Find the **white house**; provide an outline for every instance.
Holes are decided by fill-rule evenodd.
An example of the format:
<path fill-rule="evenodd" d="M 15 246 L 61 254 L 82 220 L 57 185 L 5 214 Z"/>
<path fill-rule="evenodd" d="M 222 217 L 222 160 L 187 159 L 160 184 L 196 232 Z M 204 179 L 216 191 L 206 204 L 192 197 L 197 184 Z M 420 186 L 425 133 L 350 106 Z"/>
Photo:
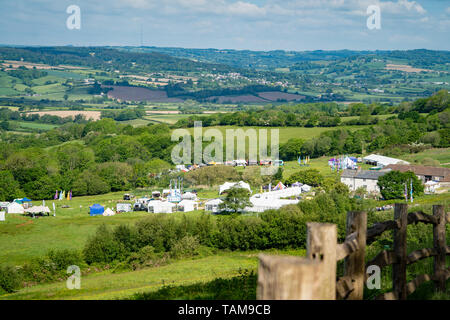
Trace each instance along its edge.
<path fill-rule="evenodd" d="M 372 193 L 376 193 L 381 192 L 377 184 L 378 182 L 378 178 L 384 175 L 390 171 L 390 168 L 385 170 L 376 170 L 378 171 L 370 170 L 344 170 L 341 176 L 341 182 L 345 184 L 349 187 L 350 191 L 354 191 L 361 187 L 365 188 L 367 192 Z"/>
<path fill-rule="evenodd" d="M 219 205 L 224 202 L 220 199 L 214 199 L 207 201 L 205 204 L 205 210 L 207 211 L 211 211 L 214 213 L 219 212 Z"/>
<path fill-rule="evenodd" d="M 152 200 L 154 201 L 149 201 L 148 206 L 148 212 L 153 213 L 173 213 L 176 209 L 176 204 L 170 202 L 157 200 Z"/>
<path fill-rule="evenodd" d="M 182 200 L 182 201 L 178 203 L 178 210 L 181 211 L 186 212 L 190 212 L 196 210 L 198 210 L 198 204 L 196 201 L 190 200 Z"/>
<path fill-rule="evenodd" d="M 9 214 L 24 214 L 24 207 L 18 203 L 16 202 L 12 202 L 7 206 L 6 211 Z"/>

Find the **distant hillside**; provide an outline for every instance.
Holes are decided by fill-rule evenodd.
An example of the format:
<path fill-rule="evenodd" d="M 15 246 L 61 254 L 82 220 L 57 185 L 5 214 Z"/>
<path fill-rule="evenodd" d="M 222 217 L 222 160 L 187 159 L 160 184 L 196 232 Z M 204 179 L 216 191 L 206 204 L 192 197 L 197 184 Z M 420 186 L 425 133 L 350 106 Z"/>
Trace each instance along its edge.
<path fill-rule="evenodd" d="M 26 61 L 38 63 L 42 63 L 54 66 L 59 65 L 67 65 L 82 66 L 106 70 L 114 69 L 124 72 L 132 72 L 136 70 L 147 72 L 172 71 L 201 72 L 201 71 L 216 72 L 231 72 L 235 70 L 231 67 L 215 63 L 215 64 L 195 62 L 191 60 L 182 58 L 172 57 L 166 54 L 155 52 L 148 52 L 144 53 L 136 52 L 126 52 L 119 50 L 102 47 L 74 47 L 67 46 L 63 47 L 0 47 L 0 60 L 19 60 L 23 58 Z"/>
<path fill-rule="evenodd" d="M 311 61 L 328 60 L 326 61 L 345 59 L 351 57 L 366 56 L 371 57 L 375 56 L 385 59 L 402 59 L 406 60 L 415 67 L 430 67 L 437 64 L 444 64 L 450 61 L 450 51 L 437 51 L 421 49 L 414 50 L 372 51 L 337 50 L 327 51 L 322 50 L 310 51 L 285 51 L 281 50 L 271 51 L 256 51 L 224 49 L 195 49 L 181 48 L 159 47 L 119 47 L 123 50 L 134 52 L 155 52 L 167 54 L 175 57 L 191 59 L 203 62 L 225 64 L 235 67 L 240 68 L 273 69 L 293 66 L 299 63 Z"/>

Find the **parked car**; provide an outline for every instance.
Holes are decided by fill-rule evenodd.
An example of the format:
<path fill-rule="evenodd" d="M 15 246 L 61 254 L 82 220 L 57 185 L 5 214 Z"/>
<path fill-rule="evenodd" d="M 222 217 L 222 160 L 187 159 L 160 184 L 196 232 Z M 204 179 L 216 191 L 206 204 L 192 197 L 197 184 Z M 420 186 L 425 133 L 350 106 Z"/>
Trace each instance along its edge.
<path fill-rule="evenodd" d="M 280 166 L 284 166 L 284 161 L 282 160 L 274 160 L 272 163 L 272 165 L 276 166 L 276 165 Z"/>

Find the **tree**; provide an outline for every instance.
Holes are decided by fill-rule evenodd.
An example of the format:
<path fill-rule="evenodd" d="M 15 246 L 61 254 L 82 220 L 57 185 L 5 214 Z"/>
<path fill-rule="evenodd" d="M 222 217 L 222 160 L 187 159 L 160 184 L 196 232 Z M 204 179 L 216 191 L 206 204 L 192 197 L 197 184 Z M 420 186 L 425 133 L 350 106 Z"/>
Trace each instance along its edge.
<path fill-rule="evenodd" d="M 250 194 L 248 190 L 244 188 L 233 187 L 229 189 L 223 203 L 220 204 L 219 208 L 223 210 L 224 209 L 231 211 L 231 212 L 236 213 L 240 210 L 244 209 L 245 207 L 249 207 L 253 206 L 249 199 Z"/>
<path fill-rule="evenodd" d="M 297 172 L 293 174 L 287 179 L 285 181 L 286 184 L 292 184 L 296 182 L 298 182 L 309 185 L 315 187 L 322 185 L 324 181 L 323 177 L 317 169 L 309 169 L 305 170 L 302 170 Z"/>
<path fill-rule="evenodd" d="M 410 183 L 412 180 L 413 188 L 413 196 L 415 197 L 423 194 L 424 188 L 421 181 L 414 173 L 410 171 L 406 172 L 395 171 L 391 171 L 386 174 L 382 176 L 378 179 L 378 184 L 380 191 L 382 195 L 385 200 L 398 199 L 404 198 L 405 186 L 406 183 L 409 198 L 410 192 Z"/>
<path fill-rule="evenodd" d="M 22 191 L 20 190 L 20 186 L 19 184 L 14 178 L 11 172 L 9 171 L 0 171 L 0 201 L 10 201 L 14 199 L 24 195 Z"/>
<path fill-rule="evenodd" d="M 285 160 L 286 161 L 293 160 L 297 160 L 301 150 L 304 143 L 304 139 L 295 138 L 291 138 L 284 144 L 280 147 L 280 153 L 281 159 Z"/>

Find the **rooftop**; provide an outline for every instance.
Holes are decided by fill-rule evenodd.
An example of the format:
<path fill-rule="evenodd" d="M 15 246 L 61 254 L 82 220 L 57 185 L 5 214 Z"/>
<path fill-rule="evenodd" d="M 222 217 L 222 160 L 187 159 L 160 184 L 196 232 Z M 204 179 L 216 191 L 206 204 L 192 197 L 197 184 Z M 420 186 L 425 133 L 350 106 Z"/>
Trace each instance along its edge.
<path fill-rule="evenodd" d="M 341 178 L 346 178 L 365 179 L 378 180 L 378 178 L 384 175 L 391 170 L 381 170 L 377 171 L 369 170 L 344 170 L 341 176 Z"/>
<path fill-rule="evenodd" d="M 416 175 L 431 176 L 435 177 L 433 176 L 443 177 L 442 181 L 446 182 L 450 182 L 450 168 L 440 167 L 435 167 L 415 165 L 401 165 L 398 164 L 394 165 L 390 165 L 386 167 L 388 168 L 397 171 L 404 172 L 411 171 L 415 173 Z"/>

